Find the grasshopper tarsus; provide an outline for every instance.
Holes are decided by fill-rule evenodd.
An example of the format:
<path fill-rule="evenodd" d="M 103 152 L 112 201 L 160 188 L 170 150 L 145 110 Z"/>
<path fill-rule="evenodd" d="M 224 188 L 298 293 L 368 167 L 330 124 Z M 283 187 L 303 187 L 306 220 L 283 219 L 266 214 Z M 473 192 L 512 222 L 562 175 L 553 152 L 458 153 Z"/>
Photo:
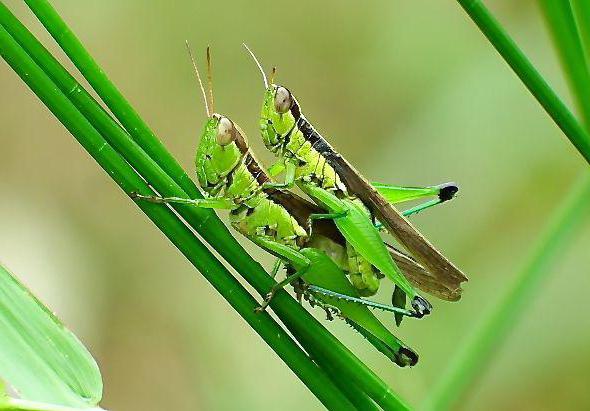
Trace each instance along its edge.
<path fill-rule="evenodd" d="M 425 299 L 418 295 L 413 298 L 411 306 L 415 309 L 414 316 L 417 318 L 421 318 L 428 315 L 432 312 L 432 305 Z"/>
<path fill-rule="evenodd" d="M 448 201 L 454 198 L 459 189 L 458 185 L 454 182 L 450 182 L 442 184 L 439 185 L 440 191 L 438 196 L 440 201 L 443 202 Z"/>
<path fill-rule="evenodd" d="M 256 313 L 260 313 L 266 310 L 266 309 L 270 303 L 276 293 L 276 289 L 273 288 L 269 293 L 267 293 L 262 304 L 258 307 L 255 310 Z"/>
<path fill-rule="evenodd" d="M 411 367 L 417 364 L 419 358 L 417 353 L 406 347 L 401 347 L 397 355 L 396 363 L 402 367 L 407 366 Z"/>

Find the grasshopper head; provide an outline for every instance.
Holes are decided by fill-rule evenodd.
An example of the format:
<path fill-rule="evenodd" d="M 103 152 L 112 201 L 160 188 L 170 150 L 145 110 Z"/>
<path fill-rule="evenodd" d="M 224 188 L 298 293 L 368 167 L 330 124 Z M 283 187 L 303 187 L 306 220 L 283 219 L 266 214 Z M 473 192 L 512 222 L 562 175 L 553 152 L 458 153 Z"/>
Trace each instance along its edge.
<path fill-rule="evenodd" d="M 196 167 L 199 183 L 205 191 L 209 191 L 213 189 L 226 178 L 229 173 L 238 165 L 248 151 L 248 145 L 244 134 L 240 128 L 227 117 L 214 113 L 207 121 L 197 150 L 196 159 Z"/>
<path fill-rule="evenodd" d="M 272 84 L 266 90 L 261 114 L 260 127 L 264 143 L 269 150 L 276 152 L 282 145 L 286 143 L 286 138 L 295 126 L 300 114 L 298 104 L 294 97 L 288 89 L 280 85 Z"/>

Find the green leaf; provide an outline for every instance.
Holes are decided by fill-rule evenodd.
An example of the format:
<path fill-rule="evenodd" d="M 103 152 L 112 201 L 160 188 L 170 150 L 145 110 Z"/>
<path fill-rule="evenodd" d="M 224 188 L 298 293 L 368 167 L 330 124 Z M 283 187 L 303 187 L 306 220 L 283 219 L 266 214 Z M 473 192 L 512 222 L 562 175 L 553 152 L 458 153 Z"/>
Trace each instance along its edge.
<path fill-rule="evenodd" d="M 89 407 L 97 405 L 102 396 L 102 381 L 99 369 L 94 359 L 81 342 L 37 299 L 14 277 L 4 267 L 0 266 L 0 375 L 15 388 L 23 399 L 75 407 Z"/>

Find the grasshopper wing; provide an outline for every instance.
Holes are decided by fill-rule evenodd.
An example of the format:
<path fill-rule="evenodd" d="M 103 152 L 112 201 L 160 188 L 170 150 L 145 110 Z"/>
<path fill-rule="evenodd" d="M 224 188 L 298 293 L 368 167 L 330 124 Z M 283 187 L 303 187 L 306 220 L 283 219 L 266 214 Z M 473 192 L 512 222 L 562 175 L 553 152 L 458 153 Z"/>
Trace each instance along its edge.
<path fill-rule="evenodd" d="M 427 293 L 443 300 L 452 301 L 458 301 L 461 297 L 461 289 L 453 288 L 449 288 L 435 277 L 427 270 L 409 255 L 387 243 L 385 244 L 395 262 L 402 271 L 406 277 L 414 286 Z"/>
<path fill-rule="evenodd" d="M 326 147 L 323 153 L 329 163 L 336 171 L 349 191 L 358 197 L 370 210 L 377 219 L 382 222 L 387 229 L 432 275 L 434 279 L 456 294 L 461 295 L 461 283 L 467 281 L 467 277 L 443 255 L 390 204 L 351 164 L 329 146 Z"/>

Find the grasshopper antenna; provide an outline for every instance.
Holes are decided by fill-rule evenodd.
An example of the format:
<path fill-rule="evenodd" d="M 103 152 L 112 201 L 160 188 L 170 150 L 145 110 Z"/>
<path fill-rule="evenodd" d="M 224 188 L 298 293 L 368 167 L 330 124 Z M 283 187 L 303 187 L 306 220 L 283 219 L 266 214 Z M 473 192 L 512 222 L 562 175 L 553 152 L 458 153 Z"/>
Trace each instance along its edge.
<path fill-rule="evenodd" d="M 211 113 L 207 97 L 198 69 L 189 44 L 188 40 L 185 40 L 186 44 L 187 50 L 195 72 L 202 94 L 205 105 L 206 112 L 208 117 L 211 117 Z"/>
<path fill-rule="evenodd" d="M 272 68 L 270 80 L 271 84 L 274 84 L 274 80 L 277 69 L 276 66 Z"/>
<path fill-rule="evenodd" d="M 208 46 L 206 50 L 207 68 L 208 86 L 210 97 L 210 101 L 211 109 L 213 112 L 215 111 L 214 104 L 213 88 L 212 83 L 213 85 L 212 78 L 212 65 L 211 60 L 210 47 Z"/>
<path fill-rule="evenodd" d="M 266 89 L 268 89 L 269 85 L 267 77 L 263 69 L 261 64 L 255 55 L 245 43 L 243 43 L 243 45 L 249 53 L 255 62 L 258 68 L 262 75 L 264 83 Z"/>

